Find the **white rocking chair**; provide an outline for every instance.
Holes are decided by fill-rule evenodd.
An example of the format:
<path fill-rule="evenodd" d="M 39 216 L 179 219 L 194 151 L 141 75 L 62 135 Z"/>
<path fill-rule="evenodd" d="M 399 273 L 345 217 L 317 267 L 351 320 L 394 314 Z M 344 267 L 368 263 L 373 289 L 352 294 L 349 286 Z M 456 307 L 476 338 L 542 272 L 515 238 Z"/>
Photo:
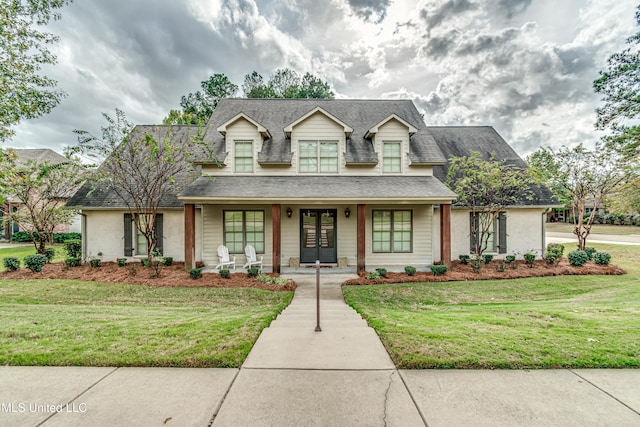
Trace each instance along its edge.
<path fill-rule="evenodd" d="M 246 261 L 247 261 L 243 268 L 251 268 L 255 266 L 258 266 L 260 273 L 262 269 L 263 256 L 260 256 L 260 258 L 258 261 L 255 248 L 251 245 L 247 245 L 245 248 Z"/>
<path fill-rule="evenodd" d="M 235 254 L 231 260 L 230 258 L 229 251 L 227 247 L 221 244 L 217 249 L 219 260 L 219 264 L 214 268 L 218 270 L 229 268 L 227 267 L 232 266 L 234 273 L 235 271 Z"/>

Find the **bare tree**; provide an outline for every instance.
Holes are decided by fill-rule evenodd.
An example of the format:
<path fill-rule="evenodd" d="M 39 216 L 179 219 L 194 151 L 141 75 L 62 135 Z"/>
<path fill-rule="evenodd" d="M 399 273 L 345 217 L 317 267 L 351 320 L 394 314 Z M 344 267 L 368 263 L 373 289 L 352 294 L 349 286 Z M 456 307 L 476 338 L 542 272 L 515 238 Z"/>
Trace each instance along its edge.
<path fill-rule="evenodd" d="M 78 145 L 72 148 L 73 152 L 81 153 L 101 163 L 91 178 L 91 191 L 111 191 L 129 211 L 136 229 L 147 240 L 147 256 L 150 261 L 158 246 L 158 234 L 156 228 L 156 220 L 160 207 L 168 198 L 173 197 L 188 180 L 193 169 L 190 159 L 196 149 L 208 154 L 207 148 L 202 142 L 202 129 L 198 126 L 134 126 L 128 121 L 121 110 L 116 109 L 115 118 L 103 113 L 108 125 L 102 128 L 102 137 L 97 137 L 85 131 L 79 130 L 75 131 L 78 136 Z"/>

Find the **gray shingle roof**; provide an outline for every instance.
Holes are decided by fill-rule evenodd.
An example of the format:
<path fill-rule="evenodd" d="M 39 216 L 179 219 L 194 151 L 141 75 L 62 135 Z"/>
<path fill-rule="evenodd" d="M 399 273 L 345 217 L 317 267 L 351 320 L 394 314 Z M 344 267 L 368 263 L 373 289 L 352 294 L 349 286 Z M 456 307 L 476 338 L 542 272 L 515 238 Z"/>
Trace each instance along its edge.
<path fill-rule="evenodd" d="M 19 163 L 25 163 L 31 160 L 34 160 L 38 162 L 42 162 L 46 161 L 52 164 L 56 164 L 63 163 L 67 161 L 66 157 L 50 149 L 11 149 L 16 153 Z"/>
<path fill-rule="evenodd" d="M 447 159 L 453 156 L 457 157 L 468 156 L 473 151 L 479 152 L 485 160 L 492 156 L 497 160 L 522 168 L 527 168 L 528 166 L 503 138 L 490 126 L 447 126 L 445 127 L 427 127 L 428 131 L 432 135 L 440 149 Z M 521 200 L 519 205 L 526 206 L 549 206 L 558 205 L 557 201 L 546 187 L 531 185 L 530 187 L 534 194 L 532 200 Z M 434 166 L 434 176 L 446 183 L 448 165 Z"/>
<path fill-rule="evenodd" d="M 362 200 L 382 199 L 392 201 L 414 199 L 432 199 L 449 200 L 455 198 L 455 194 L 433 176 L 299 176 L 235 176 L 201 177 L 188 186 L 179 196 L 184 199 L 205 199 L 209 198 L 230 200 L 239 199 L 265 200 L 263 201 L 302 199 L 312 200 L 317 199 L 347 200 L 355 202 Z"/>
<path fill-rule="evenodd" d="M 126 208 L 125 204 L 112 188 L 108 188 L 104 185 L 98 186 L 89 182 L 83 185 L 70 199 L 67 203 L 68 207 L 89 208 Z M 198 134 L 198 126 L 178 125 L 169 126 L 159 125 L 141 125 L 135 127 L 131 134 L 131 138 L 141 138 L 147 133 L 154 135 L 160 141 L 164 140 L 170 128 L 172 135 L 171 140 L 173 144 L 184 144 Z M 177 194 L 199 175 L 198 169 L 191 171 L 185 170 L 184 172 L 174 177 L 176 182 L 175 190 L 165 196 L 161 201 L 160 206 L 166 208 L 179 208 L 183 207 L 183 202 L 177 198 Z M 220 146 L 213 146 L 214 151 L 218 150 L 216 155 L 220 155 Z M 201 155 L 205 156 L 204 150 Z"/>
<path fill-rule="evenodd" d="M 410 138 L 410 158 L 412 162 L 438 164 L 446 161 L 430 134 L 426 131 L 426 127 L 420 114 L 411 100 L 343 100 L 311 99 L 245 99 L 232 98 L 221 100 L 208 123 L 209 129 L 207 137 L 217 145 L 224 145 L 224 137 L 216 129 L 242 112 L 269 130 L 271 138 L 265 140 L 261 151 L 258 156 L 258 161 L 262 163 L 291 163 L 291 140 L 284 134 L 284 128 L 316 108 L 320 107 L 352 128 L 353 132 L 347 142 L 347 149 L 345 155 L 347 163 L 377 163 L 378 159 L 371 140 L 364 137 L 368 130 L 393 114 L 395 114 L 419 130 Z"/>

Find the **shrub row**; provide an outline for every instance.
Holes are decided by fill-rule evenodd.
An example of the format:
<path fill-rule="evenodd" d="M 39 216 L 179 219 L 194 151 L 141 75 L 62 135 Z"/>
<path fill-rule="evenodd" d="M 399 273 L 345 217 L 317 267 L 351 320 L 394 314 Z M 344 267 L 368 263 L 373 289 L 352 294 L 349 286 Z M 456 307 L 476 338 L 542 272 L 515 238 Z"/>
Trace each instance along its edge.
<path fill-rule="evenodd" d="M 81 240 L 81 233 L 70 232 L 72 233 L 53 233 L 51 240 L 55 243 L 62 244 L 66 240 Z M 33 240 L 31 236 L 28 232 L 21 231 L 12 233 L 11 237 L 11 241 L 16 242 L 32 242 Z M 39 234 L 34 232 L 34 236 L 39 242 Z"/>

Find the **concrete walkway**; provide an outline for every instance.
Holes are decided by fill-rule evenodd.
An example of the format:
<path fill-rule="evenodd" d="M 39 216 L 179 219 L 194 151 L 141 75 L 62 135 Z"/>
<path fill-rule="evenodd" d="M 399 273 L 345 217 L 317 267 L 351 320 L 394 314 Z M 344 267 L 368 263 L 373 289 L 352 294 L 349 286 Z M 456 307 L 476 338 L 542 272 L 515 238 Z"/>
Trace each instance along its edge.
<path fill-rule="evenodd" d="M 396 370 L 378 337 L 355 312 L 344 303 L 339 285 L 347 276 L 324 274 L 322 278 L 321 332 L 315 332 L 314 275 L 295 276 L 300 286 L 291 305 L 262 333 L 241 369 L 103 368 L 64 367 L 0 367 L 0 426 L 382 426 L 640 426 L 640 370 L 542 370 L 536 371 Z"/>

